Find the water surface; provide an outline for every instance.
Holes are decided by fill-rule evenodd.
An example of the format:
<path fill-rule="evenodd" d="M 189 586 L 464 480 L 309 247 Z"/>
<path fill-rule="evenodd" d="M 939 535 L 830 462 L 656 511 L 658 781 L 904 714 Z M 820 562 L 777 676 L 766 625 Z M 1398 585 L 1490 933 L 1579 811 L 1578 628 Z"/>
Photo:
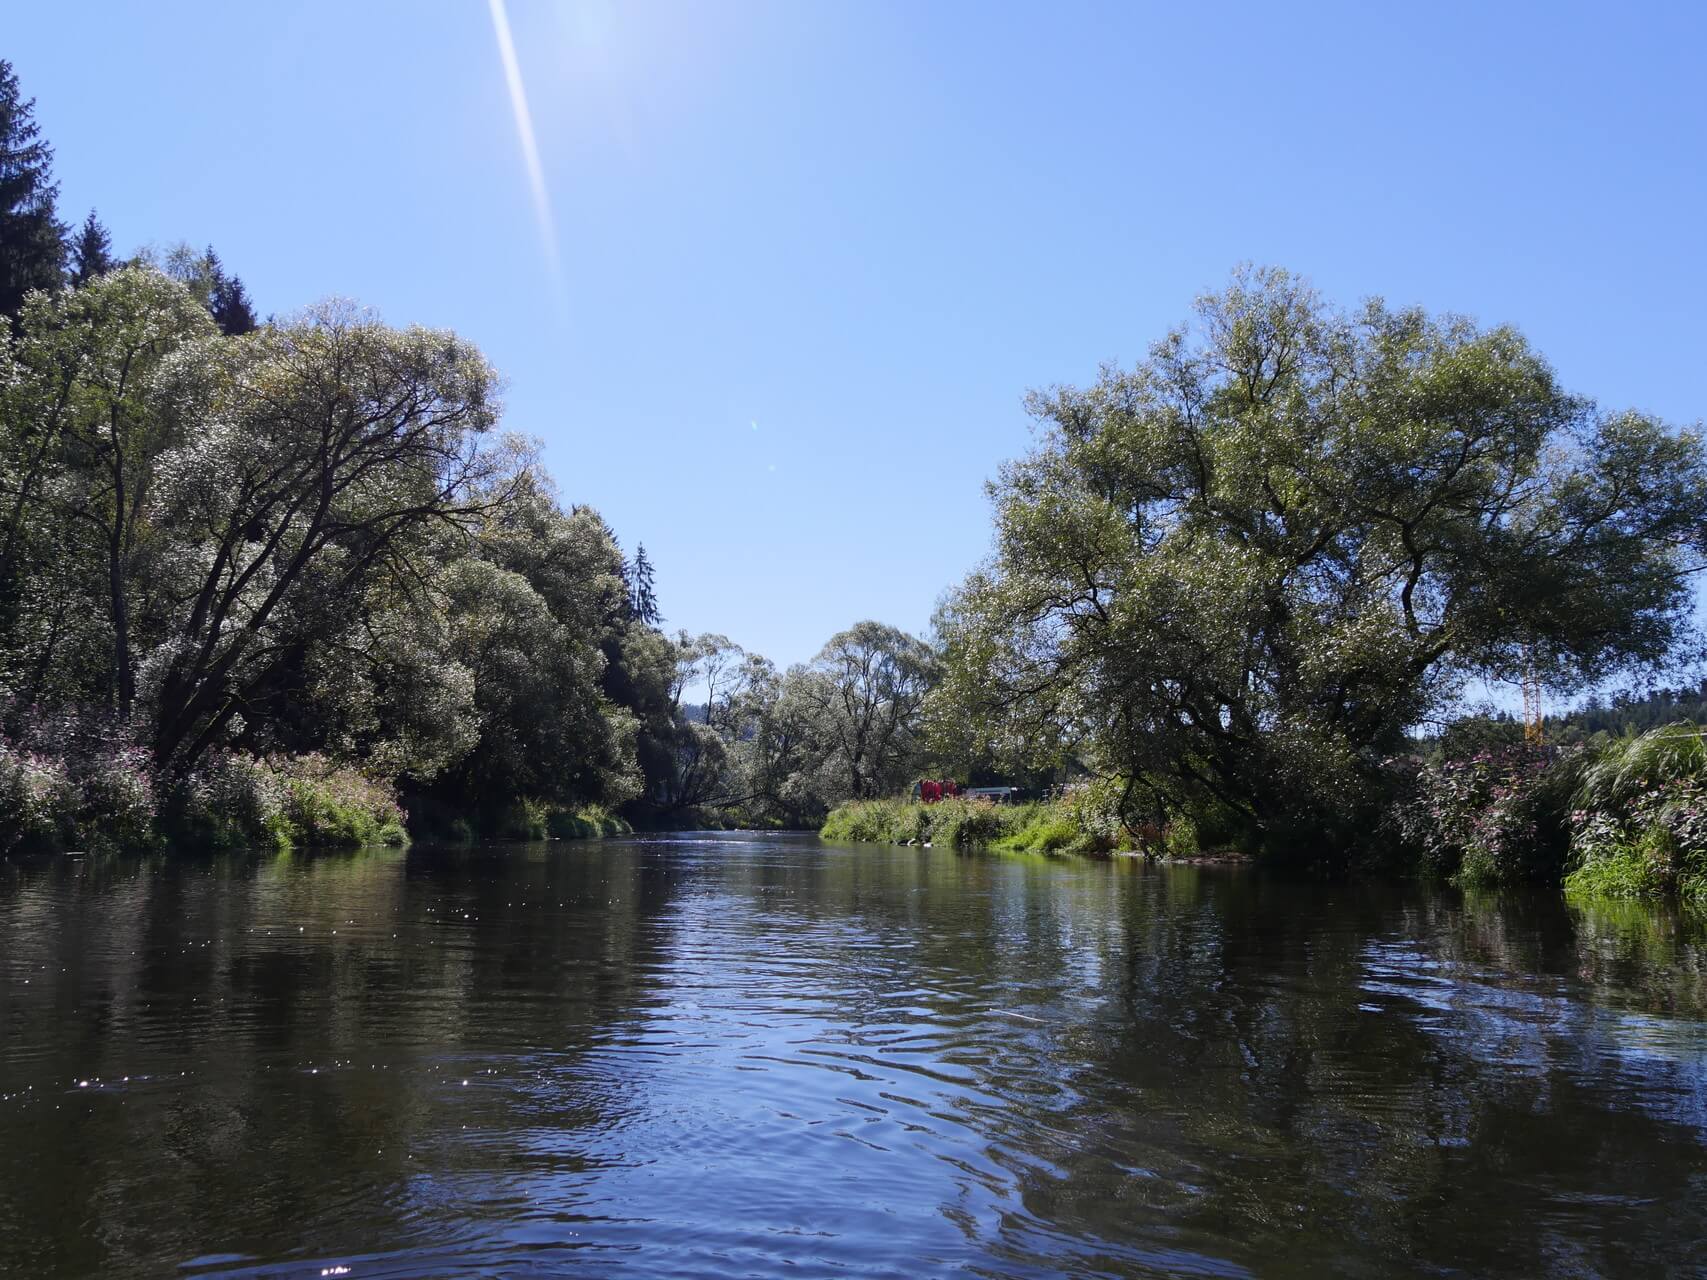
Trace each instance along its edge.
<path fill-rule="evenodd" d="M 1707 1275 L 1707 939 L 1698 920 L 1646 909 L 1571 910 L 1554 895 L 1476 899 L 1413 887 L 1304 884 L 1243 871 L 824 845 L 810 837 L 714 835 L 476 850 L 205 860 L 0 862 L 0 1275 L 903 1277 Z"/>

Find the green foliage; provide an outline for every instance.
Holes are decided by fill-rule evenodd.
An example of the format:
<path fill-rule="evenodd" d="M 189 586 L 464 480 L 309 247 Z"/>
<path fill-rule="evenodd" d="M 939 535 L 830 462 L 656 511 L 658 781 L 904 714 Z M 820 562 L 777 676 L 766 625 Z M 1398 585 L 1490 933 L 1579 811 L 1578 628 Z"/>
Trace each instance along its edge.
<path fill-rule="evenodd" d="M 723 823 L 796 827 L 822 823 L 833 799 L 850 795 L 871 798 L 907 785 L 923 762 L 922 702 L 936 674 L 935 654 L 926 643 L 897 629 L 868 620 L 832 637 L 812 663 L 780 673 L 767 659 L 746 652 L 723 635 L 678 635 L 675 675 L 671 685 L 671 718 L 652 743 L 666 765 L 661 786 L 656 789 L 654 822 L 676 823 L 692 812 Z"/>
<path fill-rule="evenodd" d="M 933 843 L 955 848 L 973 848 L 990 846 L 1015 833 L 1031 817 L 1030 806 L 995 805 L 985 801 L 963 798 L 945 799 L 935 804 L 918 806 L 925 823 L 924 838 Z"/>
<path fill-rule="evenodd" d="M 1490 887 L 1525 882 L 1562 883 L 1572 896 L 1646 896 L 1671 893 L 1687 899 L 1707 896 L 1707 751 L 1695 726 L 1673 725 L 1618 740 L 1568 749 L 1517 747 L 1474 753 L 1415 768 L 1404 784 L 1405 798 L 1395 806 L 1390 831 L 1423 871 L 1449 877 L 1467 887 Z"/>
<path fill-rule="evenodd" d="M 136 748 L 98 751 L 92 758 L 76 762 L 72 770 L 80 789 L 75 840 L 79 847 L 92 851 L 140 851 L 158 848 L 162 838 L 159 826 L 159 786 L 146 753 Z"/>
<path fill-rule="evenodd" d="M 73 817 L 78 807 L 75 788 L 62 761 L 16 749 L 0 739 L 0 853 L 41 851 L 62 848 L 73 832 Z"/>
<path fill-rule="evenodd" d="M 547 822 L 550 812 L 549 807 L 539 800 L 524 797 L 513 800 L 503 811 L 494 832 L 498 839 L 520 841 L 537 841 L 545 838 L 547 834 Z"/>
<path fill-rule="evenodd" d="M 1694 781 L 1707 773 L 1707 747 L 1700 729 L 1691 724 L 1674 723 L 1608 743 L 1584 769 L 1576 799 L 1582 809 L 1630 809 L 1667 788 Z"/>
<path fill-rule="evenodd" d="M 80 286 L 119 265 L 113 255 L 110 236 L 93 209 L 87 216 L 71 245 L 71 283 Z"/>
<path fill-rule="evenodd" d="M 1566 876 L 1563 883 L 1566 893 L 1574 899 L 1613 898 L 1636 898 L 1662 895 L 1671 887 L 1658 862 L 1637 845 L 1620 842 L 1605 848 L 1598 848 Z"/>
<path fill-rule="evenodd" d="M 63 758 L 24 752 L 0 741 L 0 831 L 7 833 L 0 851 L 40 852 L 76 848 L 94 852 L 143 851 L 164 846 L 208 850 L 405 844 L 404 817 L 391 788 L 317 756 L 268 761 L 226 752 L 209 755 L 190 776 L 163 791 L 144 752 L 134 748 Z"/>
<path fill-rule="evenodd" d="M 227 336 L 238 336 L 255 331 L 259 326 L 245 286 L 238 277 L 227 272 L 218 256 L 211 246 L 200 252 L 183 243 L 177 243 L 161 254 L 149 249 L 138 256 L 139 263 L 154 267 L 178 281 L 205 310 L 221 332 Z"/>
<path fill-rule="evenodd" d="M 523 798 L 506 807 L 492 833 L 500 839 L 520 841 L 599 839 L 631 834 L 633 829 L 628 822 L 601 805 L 589 804 L 569 809 L 534 799 Z"/>
<path fill-rule="evenodd" d="M 550 839 L 567 840 L 607 838 L 632 834 L 633 828 L 626 820 L 599 805 L 587 805 L 575 810 L 558 809 L 547 815 L 546 832 Z"/>
<path fill-rule="evenodd" d="M 289 841 L 294 846 L 351 848 L 377 844 L 399 846 L 407 843 L 404 814 L 393 789 L 315 754 L 277 762 L 271 766 L 284 783 L 282 816 Z"/>
<path fill-rule="evenodd" d="M 56 217 L 55 203 L 59 187 L 52 177 L 53 149 L 40 135 L 34 116 L 34 100 L 24 98 L 10 62 L 0 59 L 0 315 L 14 315 L 31 289 L 54 289 L 60 282 L 64 258 L 64 229 Z"/>
<path fill-rule="evenodd" d="M 1698 726 L 1674 723 L 1606 744 L 1582 773 L 1572 816 L 1571 869 L 1564 886 L 1572 895 L 1643 896 L 1673 893 L 1684 899 L 1707 902 L 1707 747 Z"/>
<path fill-rule="evenodd" d="M 1047 806 L 1026 806 L 1021 812 L 1017 828 L 999 838 L 999 847 L 1019 852 L 1048 853 L 1079 851 L 1084 848 L 1085 835 L 1070 815 Z"/>
<path fill-rule="evenodd" d="M 285 780 L 259 760 L 227 751 L 207 754 L 177 788 L 165 820 L 172 842 L 191 848 L 217 850 L 254 848 L 288 851 L 292 844 L 286 810 L 289 794 Z"/>
<path fill-rule="evenodd" d="M 930 831 L 928 807 L 910 801 L 882 798 L 844 802 L 830 811 L 820 831 L 821 838 L 834 842 L 865 843 L 923 843 Z"/>
<path fill-rule="evenodd" d="M 1413 774 L 1410 795 L 1396 807 L 1396 831 L 1426 873 L 1452 878 L 1463 886 L 1486 887 L 1529 882 L 1557 883 L 1565 866 L 1570 838 L 1570 800 L 1584 762 L 1578 753 L 1519 746 L 1444 761 Z"/>
<path fill-rule="evenodd" d="M 1404 729 L 1451 706 L 1470 672 L 1512 677 L 1532 664 L 1558 689 L 1664 659 L 1688 627 L 1690 554 L 1707 519 L 1707 460 L 1698 436 L 1634 414 L 1606 414 L 1560 389 L 1551 370 L 1517 333 L 1372 303 L 1350 316 L 1331 309 L 1284 271 L 1250 271 L 1199 304 L 1197 331 L 1170 334 L 1133 370 L 1106 369 L 1095 385 L 1033 395 L 1044 441 L 995 484 L 997 551 L 940 613 L 948 669 L 929 716 L 946 748 L 1019 766 L 1051 765 L 1075 751 L 1100 771 L 1155 780 L 1177 809 L 1212 800 L 1237 811 L 1270 853 L 1343 854 L 1365 839 L 1389 798 L 1385 760 L 1405 749 Z"/>
<path fill-rule="evenodd" d="M 1100 853 L 1132 847 L 1132 835 L 1117 821 L 1108 819 L 1105 796 L 1088 790 L 1045 803 L 998 805 L 974 798 L 955 797 L 927 805 L 907 799 L 880 798 L 845 802 L 831 810 L 819 835 L 828 841 L 935 845 L 957 848 L 992 847 L 1007 851 L 1041 853 Z"/>
<path fill-rule="evenodd" d="M 1606 733 L 1616 736 L 1637 733 L 1679 722 L 1707 723 L 1707 678 L 1692 684 L 1620 690 L 1607 696 L 1596 693 L 1585 700 L 1581 707 L 1548 722 L 1549 731 L 1577 732 L 1584 735 Z"/>

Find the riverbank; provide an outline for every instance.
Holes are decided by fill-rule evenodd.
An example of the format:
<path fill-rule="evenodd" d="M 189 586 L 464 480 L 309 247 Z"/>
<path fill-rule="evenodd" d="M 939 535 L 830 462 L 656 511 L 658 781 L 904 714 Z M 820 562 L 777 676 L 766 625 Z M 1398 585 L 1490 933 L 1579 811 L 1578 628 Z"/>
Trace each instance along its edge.
<path fill-rule="evenodd" d="M 956 797 L 927 805 L 908 799 L 874 799 L 845 802 L 830 812 L 819 835 L 828 841 L 936 845 L 959 848 L 992 848 L 1010 852 L 1106 854 L 1127 850 L 1140 851 L 1130 834 L 1083 799 L 1072 798 L 1018 805 L 996 805 L 983 801 Z"/>
<path fill-rule="evenodd" d="M 1699 727 L 1679 723 L 1642 734 L 1563 747 L 1521 745 L 1427 763 L 1413 759 L 1389 765 L 1387 809 L 1359 848 L 1343 851 L 1331 867 L 1339 871 L 1441 880 L 1469 890 L 1539 885 L 1584 898 L 1671 898 L 1707 908 L 1707 749 Z M 1261 848 L 1260 839 L 1222 841 L 1226 822 L 1185 814 L 1167 823 L 1136 830 L 1119 819 L 1114 793 L 1106 784 L 1090 784 L 1050 802 L 1005 807 L 959 798 L 928 805 L 902 798 L 849 801 L 831 811 L 820 833 L 825 840 L 938 845 L 1026 852 L 1104 854 L 1128 851 L 1171 861 L 1226 857 L 1232 849 Z"/>
<path fill-rule="evenodd" d="M 406 810 L 395 787 L 316 755 L 263 759 L 229 752 L 211 757 L 187 778 L 168 787 L 150 767 L 142 752 L 127 751 L 59 757 L 16 750 L 0 740 L 0 855 L 61 852 L 144 853 L 169 848 L 202 853 L 244 849 L 276 850 L 407 845 L 413 836 L 462 844 L 486 838 L 513 840 L 586 840 L 631 834 L 629 821 L 597 805 L 571 807 L 525 799 L 510 803 L 484 822 L 421 802 Z"/>

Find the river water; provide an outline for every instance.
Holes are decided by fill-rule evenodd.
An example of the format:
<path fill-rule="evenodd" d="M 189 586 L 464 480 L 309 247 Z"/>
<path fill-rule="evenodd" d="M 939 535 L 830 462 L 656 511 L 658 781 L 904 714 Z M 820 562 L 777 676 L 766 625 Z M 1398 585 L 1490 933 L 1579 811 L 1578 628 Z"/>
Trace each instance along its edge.
<path fill-rule="evenodd" d="M 686 835 L 584 844 L 206 860 L 0 862 L 0 1274 L 24 1276 L 1268 1276 L 1707 1275 L 1707 927 L 1689 917 L 1641 908 L 1574 909 L 1548 895 L 1480 899 L 1412 886 L 1311 884 L 1240 870 L 824 845 L 804 836 Z"/>

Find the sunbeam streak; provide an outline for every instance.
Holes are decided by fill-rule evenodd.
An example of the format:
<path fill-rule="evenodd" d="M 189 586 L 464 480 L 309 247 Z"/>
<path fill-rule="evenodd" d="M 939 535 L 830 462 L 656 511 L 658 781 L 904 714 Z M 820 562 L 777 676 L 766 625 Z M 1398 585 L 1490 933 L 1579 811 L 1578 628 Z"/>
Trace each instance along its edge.
<path fill-rule="evenodd" d="M 554 284 L 561 286 L 561 269 L 551 202 L 538 150 L 530 112 L 504 0 L 489 0 L 489 6 L 519 139 L 527 171 L 543 248 Z"/>

